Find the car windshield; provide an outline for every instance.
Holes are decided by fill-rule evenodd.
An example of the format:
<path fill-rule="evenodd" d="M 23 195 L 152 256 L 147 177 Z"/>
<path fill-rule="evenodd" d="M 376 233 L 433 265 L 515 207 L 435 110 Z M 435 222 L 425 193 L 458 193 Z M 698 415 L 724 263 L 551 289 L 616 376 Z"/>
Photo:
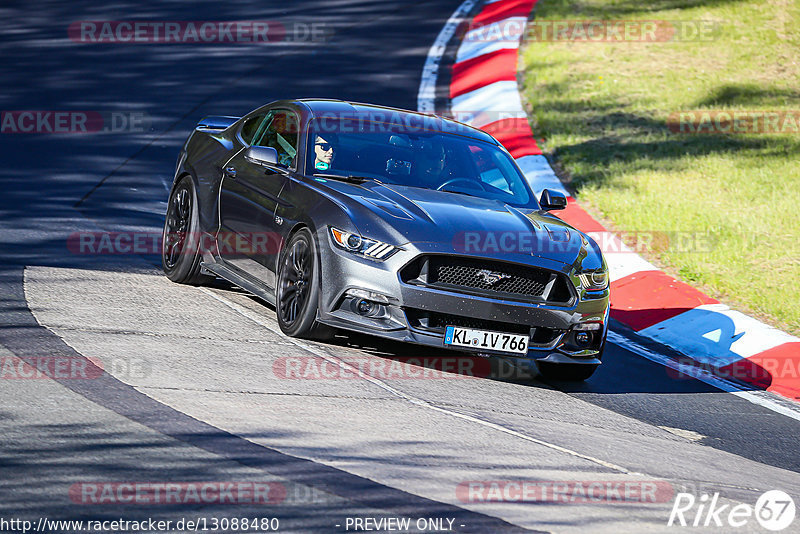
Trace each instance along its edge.
<path fill-rule="evenodd" d="M 483 141 L 456 134 L 421 128 L 409 129 L 395 124 L 358 120 L 338 120 L 333 123 L 320 119 L 310 121 L 306 170 L 308 175 L 321 174 L 350 178 L 357 177 L 377 180 L 383 183 L 436 190 L 500 201 L 514 206 L 538 209 L 538 205 L 523 176 L 509 154 L 499 147 Z"/>

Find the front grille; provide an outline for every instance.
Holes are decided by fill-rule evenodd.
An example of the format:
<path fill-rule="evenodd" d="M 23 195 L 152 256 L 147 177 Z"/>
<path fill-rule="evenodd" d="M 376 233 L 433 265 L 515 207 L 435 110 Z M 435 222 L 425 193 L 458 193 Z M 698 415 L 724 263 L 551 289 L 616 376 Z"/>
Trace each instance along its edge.
<path fill-rule="evenodd" d="M 531 345 L 547 345 L 553 342 L 559 336 L 565 332 L 560 330 L 513 323 L 466 317 L 431 311 L 408 308 L 405 311 L 410 327 L 438 333 L 443 333 L 446 326 L 456 326 L 468 328 L 519 334 L 530 334 Z"/>
<path fill-rule="evenodd" d="M 522 325 L 510 323 L 504 323 L 495 321 L 457 316 L 449 314 L 428 312 L 428 327 L 432 329 L 443 329 L 447 326 L 458 326 L 468 328 L 499 331 L 512 333 L 523 334 L 529 333 L 530 327 L 526 325 Z"/>
<path fill-rule="evenodd" d="M 488 260 L 482 260 L 445 255 L 441 256 L 423 256 L 407 266 L 401 274 L 403 282 L 469 293 L 564 304 L 569 303 L 572 297 L 567 285 L 569 282 L 563 274 L 536 267 Z"/>
<path fill-rule="evenodd" d="M 461 260 L 457 262 L 440 258 L 432 261 L 430 284 L 443 284 L 473 288 L 493 292 L 509 293 L 537 297 L 541 297 L 550 278 L 550 274 L 540 270 L 522 269 L 511 266 L 505 266 L 495 269 L 488 269 L 484 263 Z M 491 277 L 500 278 L 497 282 L 491 282 Z"/>

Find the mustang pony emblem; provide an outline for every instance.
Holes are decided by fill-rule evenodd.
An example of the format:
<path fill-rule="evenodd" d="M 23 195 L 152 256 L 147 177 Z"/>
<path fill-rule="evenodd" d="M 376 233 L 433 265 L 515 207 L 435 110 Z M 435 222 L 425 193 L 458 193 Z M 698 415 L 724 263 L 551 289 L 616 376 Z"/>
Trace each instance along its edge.
<path fill-rule="evenodd" d="M 511 278 L 511 276 L 507 274 L 495 272 L 485 269 L 478 272 L 478 276 L 483 280 L 483 282 L 491 286 L 496 284 L 505 279 Z"/>

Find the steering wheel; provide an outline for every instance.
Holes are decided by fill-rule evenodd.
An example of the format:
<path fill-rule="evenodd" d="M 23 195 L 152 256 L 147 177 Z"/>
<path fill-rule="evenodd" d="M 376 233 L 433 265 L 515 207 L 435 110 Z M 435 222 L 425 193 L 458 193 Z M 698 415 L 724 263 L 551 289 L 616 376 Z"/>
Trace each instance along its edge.
<path fill-rule="evenodd" d="M 448 180 L 441 184 L 436 190 L 441 191 L 447 186 L 458 183 L 467 184 L 467 189 L 479 189 L 485 191 L 487 190 L 482 183 L 478 181 L 465 178 L 457 177 Z"/>

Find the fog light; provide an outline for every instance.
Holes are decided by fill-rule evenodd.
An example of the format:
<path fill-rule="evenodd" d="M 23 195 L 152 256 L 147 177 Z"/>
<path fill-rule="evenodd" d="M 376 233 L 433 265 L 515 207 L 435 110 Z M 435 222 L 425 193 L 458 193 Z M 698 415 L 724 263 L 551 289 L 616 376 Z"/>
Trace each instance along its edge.
<path fill-rule="evenodd" d="M 583 346 L 588 346 L 591 342 L 592 338 L 592 334 L 588 332 L 584 331 L 580 331 L 575 334 L 575 340 L 578 345 Z"/>
<path fill-rule="evenodd" d="M 374 307 L 373 303 L 369 301 L 364 299 L 359 299 L 356 304 L 356 309 L 359 314 L 364 316 L 369 315 L 373 311 Z"/>
<path fill-rule="evenodd" d="M 375 292 L 362 289 L 348 289 L 345 294 L 347 296 L 356 298 L 365 299 L 382 304 L 389 304 L 389 297 Z"/>

